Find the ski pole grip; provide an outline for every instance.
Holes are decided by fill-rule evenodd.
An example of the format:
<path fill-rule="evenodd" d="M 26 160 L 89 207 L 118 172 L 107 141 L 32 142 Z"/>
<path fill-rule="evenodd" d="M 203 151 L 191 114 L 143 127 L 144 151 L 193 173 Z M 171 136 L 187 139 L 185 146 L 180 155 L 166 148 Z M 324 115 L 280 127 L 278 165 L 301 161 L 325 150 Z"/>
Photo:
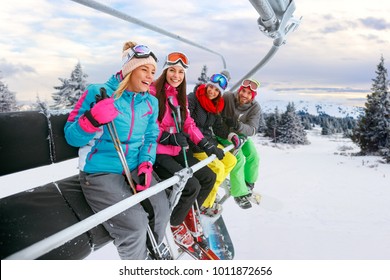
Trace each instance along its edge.
<path fill-rule="evenodd" d="M 96 103 L 97 103 L 102 100 L 109 98 L 109 96 L 108 96 L 105 88 L 103 87 L 101 87 L 100 90 L 100 94 L 97 94 L 95 97 Z"/>

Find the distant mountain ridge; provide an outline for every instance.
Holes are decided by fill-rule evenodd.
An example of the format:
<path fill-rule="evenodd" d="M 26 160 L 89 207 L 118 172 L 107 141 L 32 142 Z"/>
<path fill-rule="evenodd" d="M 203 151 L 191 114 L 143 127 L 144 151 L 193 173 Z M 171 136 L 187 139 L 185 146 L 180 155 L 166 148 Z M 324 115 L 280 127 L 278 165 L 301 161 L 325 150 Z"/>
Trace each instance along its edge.
<path fill-rule="evenodd" d="M 356 119 L 364 113 L 363 107 L 353 106 L 348 106 L 329 102 L 307 101 L 299 100 L 301 101 L 294 101 L 295 108 L 299 112 L 307 113 L 316 116 L 326 114 L 330 116 L 342 118 L 347 117 L 351 117 Z M 263 113 L 273 113 L 276 107 L 278 107 L 279 112 L 282 113 L 286 110 L 286 106 L 290 102 L 282 100 L 268 100 L 260 102 Z"/>

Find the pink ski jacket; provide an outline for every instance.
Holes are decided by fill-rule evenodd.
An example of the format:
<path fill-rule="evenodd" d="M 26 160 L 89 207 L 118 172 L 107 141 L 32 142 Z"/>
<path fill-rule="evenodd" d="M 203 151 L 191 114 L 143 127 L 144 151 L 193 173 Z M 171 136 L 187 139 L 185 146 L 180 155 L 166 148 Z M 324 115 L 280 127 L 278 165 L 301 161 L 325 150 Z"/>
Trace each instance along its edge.
<path fill-rule="evenodd" d="M 161 122 L 157 121 L 159 128 L 159 135 L 157 139 L 157 154 L 166 154 L 172 156 L 177 156 L 181 150 L 181 146 L 166 145 L 160 144 L 159 141 L 163 132 L 175 133 L 177 132 L 173 116 L 172 115 L 172 111 L 168 103 L 168 97 L 173 96 L 172 101 L 174 106 L 178 106 L 177 93 L 178 95 L 176 88 L 172 86 L 167 82 L 164 86 L 167 97 L 166 104 L 165 103 L 166 110 L 163 118 Z M 189 135 L 191 141 L 197 145 L 204 137 L 200 130 L 197 127 L 188 110 L 188 99 L 186 102 L 187 116 L 184 122 L 183 127 L 183 131 Z M 153 83 L 150 87 L 150 93 L 155 96 L 156 94 L 156 89 Z"/>

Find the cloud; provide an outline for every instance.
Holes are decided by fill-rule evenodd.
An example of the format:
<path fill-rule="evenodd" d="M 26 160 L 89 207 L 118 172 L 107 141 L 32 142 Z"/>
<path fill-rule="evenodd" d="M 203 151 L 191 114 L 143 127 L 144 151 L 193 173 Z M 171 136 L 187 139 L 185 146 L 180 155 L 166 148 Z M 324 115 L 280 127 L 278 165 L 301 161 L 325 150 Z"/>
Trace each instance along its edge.
<path fill-rule="evenodd" d="M 379 30 L 383 30 L 390 29 L 390 22 L 388 22 L 384 19 L 380 18 L 369 17 L 361 19 L 360 18 L 360 22 L 365 26 L 370 29 Z"/>
<path fill-rule="evenodd" d="M 24 73 L 36 73 L 36 70 L 32 67 L 31 66 L 19 63 L 15 64 L 8 62 L 3 58 L 1 59 L 0 60 L 0 72 L 1 70 L 3 76 L 6 77 L 10 77 L 14 75 L 21 75 Z"/>
<path fill-rule="evenodd" d="M 385 31 L 390 28 L 390 22 L 386 21 L 386 19 L 382 18 L 369 17 L 356 19 L 357 20 L 343 20 L 337 19 L 332 16 L 327 15 L 322 18 L 327 24 L 327 26 L 321 29 L 321 32 L 327 34 L 331 33 L 335 33 L 343 31 L 354 30 L 358 29 L 361 27 L 359 23 L 363 25 L 366 28 L 378 31 Z"/>
<path fill-rule="evenodd" d="M 333 33 L 341 31 L 343 31 L 347 28 L 346 27 L 339 23 L 334 23 L 326 27 L 321 30 L 322 33 Z"/>

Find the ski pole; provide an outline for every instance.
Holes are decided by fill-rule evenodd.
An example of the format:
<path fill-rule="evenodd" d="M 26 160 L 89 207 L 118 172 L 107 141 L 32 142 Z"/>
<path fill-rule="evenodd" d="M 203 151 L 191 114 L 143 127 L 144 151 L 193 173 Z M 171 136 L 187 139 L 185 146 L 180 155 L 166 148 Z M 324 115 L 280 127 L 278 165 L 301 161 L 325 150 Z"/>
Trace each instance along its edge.
<path fill-rule="evenodd" d="M 121 142 L 115 126 L 114 121 L 112 121 L 108 123 L 107 122 L 106 126 L 109 132 L 111 138 L 113 142 L 115 148 L 117 152 L 123 168 L 125 173 L 126 178 L 132 190 L 133 194 L 136 194 L 137 192 L 133 182 L 130 170 L 128 166 L 127 161 L 122 148 L 122 144 Z M 96 96 L 97 101 L 104 99 L 109 98 L 104 87 L 100 87 L 100 96 Z"/>
<path fill-rule="evenodd" d="M 171 210 L 175 209 L 174 208 L 177 204 L 180 198 L 185 185 L 188 180 L 188 179 L 192 177 L 193 173 L 192 169 L 189 168 L 185 147 L 182 147 L 183 156 L 185 164 L 185 169 L 182 170 L 176 173 L 183 179 L 179 182 L 180 183 L 174 185 L 171 193 L 169 197 L 170 207 Z M 181 122 L 180 111 L 180 107 L 178 106 L 174 106 L 173 102 L 172 100 L 173 96 L 169 96 L 168 99 L 168 104 L 171 108 L 173 117 L 177 132 L 181 132 L 179 125 L 175 110 L 176 111 L 177 109 L 177 114 L 180 119 L 180 124 Z"/>
<path fill-rule="evenodd" d="M 173 96 L 169 96 L 168 98 L 168 102 L 171 108 L 177 132 L 180 133 L 181 131 L 179 124 L 182 124 L 181 123 L 180 107 L 178 106 L 174 106 L 174 105 L 172 100 Z M 186 152 L 186 148 L 184 147 L 182 147 L 183 155 L 186 169 L 187 168 L 189 168 L 187 158 Z M 177 112 L 174 111 L 176 110 Z M 179 121 L 178 119 L 179 117 Z M 179 122 L 180 120 L 180 123 Z"/>
<path fill-rule="evenodd" d="M 127 164 L 126 158 L 125 158 L 124 154 L 115 125 L 114 125 L 113 121 L 111 122 L 106 124 L 106 126 L 108 130 L 112 140 L 114 144 L 114 146 L 117 152 L 122 165 L 123 166 L 126 178 L 129 183 L 131 189 L 133 193 L 134 194 L 138 193 L 137 192 L 132 179 L 131 173 Z"/>

